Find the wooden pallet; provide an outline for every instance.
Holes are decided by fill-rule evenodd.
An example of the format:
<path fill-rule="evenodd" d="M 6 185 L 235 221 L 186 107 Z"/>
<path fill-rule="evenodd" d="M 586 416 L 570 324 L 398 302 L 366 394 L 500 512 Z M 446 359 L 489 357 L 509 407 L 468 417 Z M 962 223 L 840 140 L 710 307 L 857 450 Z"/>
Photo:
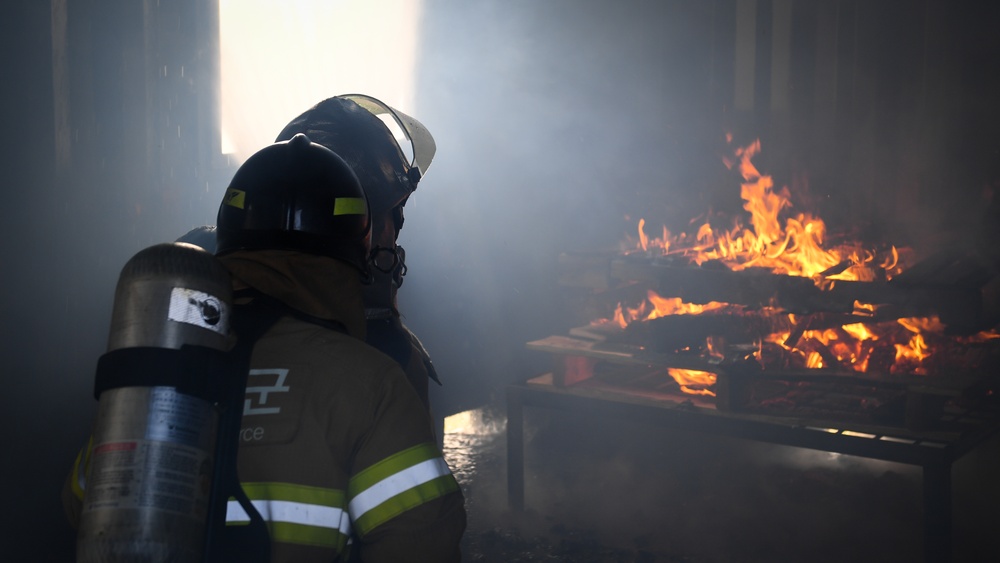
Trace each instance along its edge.
<path fill-rule="evenodd" d="M 924 428 L 937 423 L 946 404 L 976 396 L 995 383 L 995 378 L 982 373 L 969 372 L 935 376 L 864 373 L 848 370 L 826 369 L 763 370 L 746 363 L 737 364 L 709 361 L 699 355 L 656 352 L 635 346 L 574 336 L 556 335 L 527 343 L 527 349 L 551 354 L 554 361 L 552 380 L 553 386 L 568 387 L 586 382 L 636 391 L 643 389 L 638 380 L 657 370 L 663 381 L 669 384 L 668 367 L 714 373 L 717 381 L 713 387 L 715 409 L 732 412 L 764 412 L 760 398 L 766 392 L 772 401 L 782 385 L 792 389 L 807 389 L 821 398 L 812 398 L 813 403 L 825 401 L 836 404 L 838 397 L 854 396 L 889 405 L 888 412 L 903 426 L 914 429 Z M 809 405 L 803 404 L 799 410 L 789 410 L 790 416 L 809 416 Z M 862 419 L 864 414 L 844 408 L 840 417 Z M 825 417 L 837 409 L 815 407 L 811 409 Z M 587 330 L 581 327 L 575 334 L 585 334 Z M 674 394 L 683 397 L 678 388 Z"/>

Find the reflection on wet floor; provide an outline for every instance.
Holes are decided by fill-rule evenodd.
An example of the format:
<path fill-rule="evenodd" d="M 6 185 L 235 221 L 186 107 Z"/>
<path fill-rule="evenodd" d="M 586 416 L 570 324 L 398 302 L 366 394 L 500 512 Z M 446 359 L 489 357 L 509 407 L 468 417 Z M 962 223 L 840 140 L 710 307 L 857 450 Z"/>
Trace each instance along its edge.
<path fill-rule="evenodd" d="M 444 454 L 466 497 L 466 505 L 469 521 L 469 532 L 496 526 L 500 515 L 506 510 L 505 419 L 494 415 L 489 409 L 478 409 L 457 414 L 445 420 Z"/>
<path fill-rule="evenodd" d="M 456 414 L 445 419 L 444 432 L 444 452 L 449 464 L 459 481 L 470 484 L 476 480 L 477 471 L 484 457 L 495 457 L 496 443 L 505 431 L 505 419 L 494 416 L 488 409 L 478 409 Z M 489 459 L 494 462 L 504 460 Z"/>

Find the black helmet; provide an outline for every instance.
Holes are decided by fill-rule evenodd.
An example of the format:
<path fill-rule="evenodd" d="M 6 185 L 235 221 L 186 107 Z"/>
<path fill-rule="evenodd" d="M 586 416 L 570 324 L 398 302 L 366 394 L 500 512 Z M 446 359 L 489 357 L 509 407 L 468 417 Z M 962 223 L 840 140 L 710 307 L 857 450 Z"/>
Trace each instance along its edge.
<path fill-rule="evenodd" d="M 370 251 L 371 221 L 366 195 L 357 177 L 348 164 L 334 152 L 312 141 L 305 134 L 297 134 L 290 140 L 273 144 L 252 155 L 236 172 L 220 206 L 217 222 L 217 255 L 241 249 L 288 249 L 333 257 L 353 265 L 365 276 L 369 277 L 368 256 Z"/>
<path fill-rule="evenodd" d="M 395 289 L 401 285 L 406 269 L 403 250 L 396 241 L 404 220 L 403 207 L 429 165 L 436 150 L 434 139 L 420 122 L 374 98 L 359 94 L 349 94 L 329 98 L 320 102 L 288 123 L 278 136 L 277 141 L 290 139 L 297 134 L 305 133 L 315 142 L 332 150 L 344 158 L 358 176 L 367 195 L 372 214 L 372 259 L 374 283 L 366 289 L 366 303 L 373 308 L 394 308 Z"/>
<path fill-rule="evenodd" d="M 432 136 L 420 122 L 374 98 L 359 94 L 347 94 L 326 99 L 307 110 L 287 124 L 275 141 L 287 140 L 300 133 L 308 135 L 312 141 L 332 150 L 346 160 L 362 182 L 376 214 L 380 208 L 391 209 L 403 203 L 416 188 L 418 182 L 429 166 L 437 147 Z"/>
<path fill-rule="evenodd" d="M 402 208 L 429 165 L 436 149 L 433 138 L 420 122 L 372 97 L 358 94 L 348 94 L 323 100 L 288 123 L 278 136 L 277 141 L 287 140 L 300 133 L 308 135 L 312 141 L 331 149 L 347 161 L 358 176 L 367 195 L 372 209 L 373 229 L 373 244 L 382 249 L 393 249 L 403 222 Z"/>

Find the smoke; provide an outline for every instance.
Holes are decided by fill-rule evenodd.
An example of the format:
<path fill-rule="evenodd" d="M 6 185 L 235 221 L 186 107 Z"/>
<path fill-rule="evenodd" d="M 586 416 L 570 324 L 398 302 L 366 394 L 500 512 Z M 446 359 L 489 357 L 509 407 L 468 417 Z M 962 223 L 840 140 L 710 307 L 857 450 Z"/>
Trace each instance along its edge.
<path fill-rule="evenodd" d="M 431 1 L 426 4 L 416 112 L 438 141 L 437 157 L 406 207 L 407 220 L 399 241 L 407 249 L 408 276 L 399 296 L 409 326 L 424 340 L 445 383 L 435 400 L 450 411 L 476 406 L 508 382 L 533 375 L 545 366 L 545 358 L 525 355 L 524 342 L 566 329 L 567 310 L 556 280 L 556 260 L 561 252 L 615 248 L 625 233 L 633 233 L 638 216 L 659 222 L 704 211 L 712 195 L 698 188 L 724 169 L 712 144 L 723 139 L 718 118 L 704 117 L 712 64 L 687 60 L 679 46 L 712 24 L 711 6 L 672 5 L 663 9 L 642 2 L 513 2 L 448 3 Z"/>

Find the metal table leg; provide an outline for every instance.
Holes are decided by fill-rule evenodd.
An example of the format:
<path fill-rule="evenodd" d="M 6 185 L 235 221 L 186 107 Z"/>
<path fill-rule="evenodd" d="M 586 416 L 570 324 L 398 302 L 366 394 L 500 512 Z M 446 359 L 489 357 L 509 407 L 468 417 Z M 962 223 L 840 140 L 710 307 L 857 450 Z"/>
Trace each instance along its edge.
<path fill-rule="evenodd" d="M 923 466 L 924 531 L 925 563 L 945 563 L 950 561 L 952 552 L 952 493 L 951 462 L 941 462 L 928 464 Z"/>
<path fill-rule="evenodd" d="M 507 405 L 507 424 L 506 428 L 507 446 L 508 505 L 511 510 L 521 512 L 524 508 L 524 447 L 523 424 L 523 398 L 519 390 L 515 388 L 508 388 L 506 393 Z"/>

